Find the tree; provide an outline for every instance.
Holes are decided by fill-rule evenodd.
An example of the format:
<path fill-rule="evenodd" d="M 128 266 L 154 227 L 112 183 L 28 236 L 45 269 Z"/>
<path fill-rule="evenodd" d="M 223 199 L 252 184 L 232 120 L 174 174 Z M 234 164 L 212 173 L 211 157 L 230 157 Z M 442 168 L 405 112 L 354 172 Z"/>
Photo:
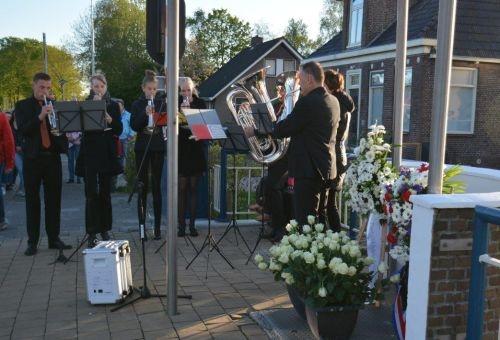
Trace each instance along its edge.
<path fill-rule="evenodd" d="M 314 50 L 319 46 L 317 41 L 311 40 L 308 35 L 308 29 L 306 24 L 300 19 L 296 20 L 292 18 L 288 22 L 287 28 L 285 29 L 284 36 L 302 55 L 307 56 Z"/>
<path fill-rule="evenodd" d="M 182 75 L 189 77 L 191 77 L 196 84 L 199 84 L 209 77 L 214 71 L 213 65 L 210 65 L 207 59 L 203 57 L 204 51 L 202 47 L 198 42 L 196 38 L 192 38 L 187 41 L 185 53 L 181 61 L 181 65 Z"/>
<path fill-rule="evenodd" d="M 262 21 L 261 22 L 255 23 L 253 27 L 253 31 L 254 35 L 262 37 L 264 41 L 267 41 L 275 38 L 275 35 L 271 32 L 268 24 Z"/>
<path fill-rule="evenodd" d="M 320 35 L 319 39 L 322 45 L 325 43 L 338 33 L 342 29 L 343 13 L 343 3 L 336 0 L 324 0 L 323 7 L 322 16 L 320 20 Z"/>
<path fill-rule="evenodd" d="M 96 4 L 94 16 L 96 69 L 100 70 L 106 75 L 109 90 L 112 96 L 123 98 L 128 105 L 141 94 L 140 86 L 145 70 L 159 68 L 148 55 L 146 49 L 146 19 L 144 1 L 126 0 L 102 0 Z M 89 49 L 90 43 L 90 16 L 83 16 L 74 27 L 74 39 L 73 43 L 77 56 L 87 75 L 89 74 L 90 53 Z"/>
<path fill-rule="evenodd" d="M 43 57 L 43 44 L 37 40 L 31 39 L 23 39 L 12 37 L 0 38 L 0 101 L 6 109 L 12 107 L 16 101 L 30 96 L 32 92 L 31 86 L 32 82 L 32 78 L 35 73 L 43 71 L 44 66 Z M 81 78 L 74 59 L 70 53 L 62 49 L 52 46 L 48 46 L 48 72 L 52 77 L 52 87 L 56 98 L 63 99 L 63 89 L 64 91 L 64 99 L 76 96 L 80 98 L 83 92 Z"/>
<path fill-rule="evenodd" d="M 197 58 L 205 58 L 204 62 L 214 71 L 222 66 L 243 49 L 249 46 L 251 35 L 251 28 L 249 23 L 243 21 L 236 17 L 231 15 L 226 9 L 214 9 L 207 15 L 201 10 L 196 11 L 193 17 L 189 18 L 187 22 L 192 38 L 196 39 L 197 48 L 202 52 Z"/>

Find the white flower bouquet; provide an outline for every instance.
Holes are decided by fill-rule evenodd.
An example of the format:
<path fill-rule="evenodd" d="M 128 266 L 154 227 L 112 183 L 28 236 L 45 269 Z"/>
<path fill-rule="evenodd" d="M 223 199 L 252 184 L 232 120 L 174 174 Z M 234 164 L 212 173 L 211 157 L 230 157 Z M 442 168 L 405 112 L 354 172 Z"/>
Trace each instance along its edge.
<path fill-rule="evenodd" d="M 283 237 L 280 244 L 271 246 L 269 261 L 265 261 L 261 255 L 256 255 L 255 260 L 261 270 L 269 269 L 273 273 L 276 280 L 282 280 L 296 289 L 309 304 L 316 307 L 358 305 L 362 305 L 368 300 L 373 299 L 374 290 L 369 288 L 368 284 L 371 279 L 371 275 L 367 270 L 367 266 L 373 263 L 373 259 L 363 256 L 357 241 L 350 239 L 345 232 L 335 233 L 330 230 L 325 230 L 325 225 L 316 222 L 312 215 L 308 220 L 310 224 L 302 226 L 302 233 L 297 223 L 294 219 L 286 227 L 289 235 Z"/>
<path fill-rule="evenodd" d="M 388 160 L 388 156 L 391 151 L 391 146 L 384 142 L 385 128 L 381 125 L 375 125 L 370 127 L 371 130 L 368 134 L 366 139 L 362 138 L 359 145 L 354 151 L 356 158 L 349 167 L 346 174 L 346 194 L 347 203 L 353 211 L 357 212 L 365 216 L 372 212 L 383 213 L 383 207 L 380 198 L 381 188 L 383 184 L 389 184 L 393 183 L 397 176 L 392 166 Z"/>

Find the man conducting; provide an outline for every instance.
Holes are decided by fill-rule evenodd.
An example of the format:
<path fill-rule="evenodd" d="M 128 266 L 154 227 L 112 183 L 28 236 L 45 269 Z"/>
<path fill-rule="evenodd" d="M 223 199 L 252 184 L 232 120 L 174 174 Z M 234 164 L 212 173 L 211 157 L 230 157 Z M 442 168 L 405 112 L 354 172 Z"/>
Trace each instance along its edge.
<path fill-rule="evenodd" d="M 24 156 L 24 174 L 26 201 L 26 210 L 28 241 L 28 247 L 24 254 L 28 256 L 36 255 L 40 234 L 40 216 L 41 210 L 40 189 L 43 182 L 45 213 L 45 226 L 48 238 L 49 249 L 68 249 L 72 247 L 65 244 L 59 239 L 60 226 L 62 171 L 60 153 L 67 152 L 68 143 L 64 134 L 56 136 L 51 133 L 48 116 L 53 110 L 51 102 L 47 102 L 51 88 L 51 79 L 49 75 L 44 73 L 36 73 L 33 78 L 33 96 L 16 103 L 15 109 L 18 128 L 25 141 L 23 148 Z"/>
<path fill-rule="evenodd" d="M 272 135 L 277 138 L 291 137 L 288 155 L 289 176 L 295 178 L 293 201 L 295 218 L 300 225 L 306 224 L 308 215 L 318 216 L 321 192 L 325 190 L 330 182 L 336 177 L 335 146 L 336 133 L 340 117 L 340 108 L 338 100 L 323 87 L 324 73 L 321 65 L 315 62 L 309 62 L 301 66 L 299 73 L 301 96 L 290 115 L 285 119 L 277 123 Z"/>

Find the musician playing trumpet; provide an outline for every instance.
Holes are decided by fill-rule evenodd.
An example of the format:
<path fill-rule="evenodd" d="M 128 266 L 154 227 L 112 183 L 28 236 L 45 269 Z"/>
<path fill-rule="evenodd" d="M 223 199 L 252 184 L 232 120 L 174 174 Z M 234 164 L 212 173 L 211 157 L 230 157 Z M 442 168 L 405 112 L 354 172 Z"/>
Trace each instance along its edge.
<path fill-rule="evenodd" d="M 26 207 L 28 246 L 24 255 L 31 256 L 36 254 L 40 235 L 40 216 L 41 212 L 40 189 L 43 182 L 45 210 L 45 226 L 48 238 L 49 249 L 68 249 L 72 247 L 65 244 L 59 239 L 60 226 L 62 171 L 60 154 L 67 152 L 68 141 L 64 135 L 56 136 L 50 132 L 49 114 L 53 114 L 52 104 L 49 100 L 49 95 L 51 88 L 51 77 L 45 73 L 38 73 L 34 75 L 32 85 L 33 93 L 31 97 L 17 102 L 15 110 L 18 130 L 24 139 L 23 149 L 24 155 L 24 178 L 26 198 Z"/>

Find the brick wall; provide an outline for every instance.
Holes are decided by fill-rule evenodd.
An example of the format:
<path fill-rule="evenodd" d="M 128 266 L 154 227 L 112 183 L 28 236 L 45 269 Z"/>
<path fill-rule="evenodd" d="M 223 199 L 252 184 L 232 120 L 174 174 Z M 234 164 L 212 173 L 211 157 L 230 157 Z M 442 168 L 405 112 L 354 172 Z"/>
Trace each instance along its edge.
<path fill-rule="evenodd" d="M 449 209 L 447 210 L 437 210 L 433 231 L 431 272 L 430 276 L 427 333 L 429 339 L 464 339 L 467 321 L 467 306 L 470 275 L 471 257 L 471 250 L 444 251 L 440 246 L 441 240 L 450 239 L 454 240 L 465 239 L 472 239 L 473 217 L 474 213 L 473 209 Z M 500 270 L 490 267 L 486 270 L 488 277 L 486 291 L 486 301 L 485 306 L 483 340 L 498 340 L 498 333 L 500 314 Z M 500 259 L 500 226 L 490 226 L 489 255 Z"/>

